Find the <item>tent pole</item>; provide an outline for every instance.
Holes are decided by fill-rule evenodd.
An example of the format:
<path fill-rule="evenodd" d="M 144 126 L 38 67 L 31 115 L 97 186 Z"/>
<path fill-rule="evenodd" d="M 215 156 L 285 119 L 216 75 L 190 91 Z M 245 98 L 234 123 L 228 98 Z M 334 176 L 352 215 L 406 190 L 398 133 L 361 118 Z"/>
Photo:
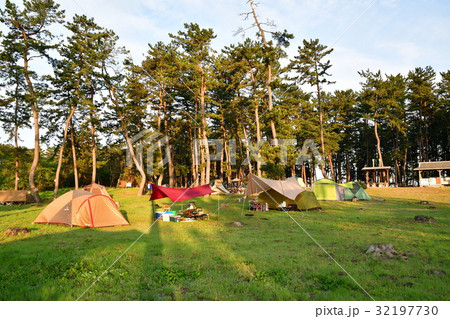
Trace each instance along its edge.
<path fill-rule="evenodd" d="M 155 207 L 154 200 L 152 200 L 152 210 L 151 219 L 152 221 L 155 217 Z"/>

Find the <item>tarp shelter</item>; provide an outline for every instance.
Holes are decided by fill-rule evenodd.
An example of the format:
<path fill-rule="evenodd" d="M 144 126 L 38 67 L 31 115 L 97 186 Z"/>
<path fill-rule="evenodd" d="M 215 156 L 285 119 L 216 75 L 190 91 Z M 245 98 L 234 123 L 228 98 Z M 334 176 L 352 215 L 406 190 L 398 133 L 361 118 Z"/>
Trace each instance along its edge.
<path fill-rule="evenodd" d="M 259 200 L 269 204 L 269 208 L 276 209 L 284 206 L 283 201 L 285 205 L 293 204 L 297 205 L 297 208 L 301 210 L 306 210 L 320 208 L 320 205 L 313 193 L 308 191 L 301 187 L 295 179 L 290 179 L 282 181 L 280 180 L 273 180 L 267 179 L 251 174 L 248 177 L 249 182 L 244 194 L 246 196 L 259 193 Z"/>
<path fill-rule="evenodd" d="M 32 197 L 27 190 L 3 190 L 1 191 L 0 192 L 0 203 L 30 203 L 34 202 L 33 198 Z"/>
<path fill-rule="evenodd" d="M 186 200 L 205 195 L 211 194 L 214 192 L 211 188 L 209 184 L 204 185 L 196 187 L 188 188 L 171 188 L 167 187 L 159 186 L 152 184 L 152 194 L 150 198 L 150 201 L 168 197 L 175 203 L 181 201 Z"/>
<path fill-rule="evenodd" d="M 348 182 L 341 185 L 348 187 L 345 191 L 345 199 L 347 200 L 351 200 L 356 197 L 359 200 L 372 200 L 372 199 L 365 191 L 359 183 L 353 182 Z"/>
<path fill-rule="evenodd" d="M 108 196 L 100 194 L 95 195 L 83 190 L 73 190 L 64 194 L 56 199 L 46 207 L 36 219 L 33 223 L 52 224 L 60 224 L 65 225 L 96 228 L 101 227 L 125 225 L 129 225 L 128 221 L 123 216 L 112 199 Z"/>
<path fill-rule="evenodd" d="M 88 185 L 83 188 L 86 191 L 90 192 L 90 193 L 95 195 L 99 194 L 104 195 L 111 197 L 107 191 L 105 186 L 98 184 L 94 183 L 89 185 Z"/>
<path fill-rule="evenodd" d="M 333 200 L 342 201 L 346 199 L 345 194 L 347 187 L 340 185 L 333 181 L 328 179 L 323 178 L 313 183 L 312 190 L 318 200 Z"/>

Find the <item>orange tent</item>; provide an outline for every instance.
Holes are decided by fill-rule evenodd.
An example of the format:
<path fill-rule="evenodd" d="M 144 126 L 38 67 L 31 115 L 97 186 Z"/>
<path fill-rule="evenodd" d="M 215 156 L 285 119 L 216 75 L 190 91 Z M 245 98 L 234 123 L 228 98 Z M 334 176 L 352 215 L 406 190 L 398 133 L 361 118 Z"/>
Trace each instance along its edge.
<path fill-rule="evenodd" d="M 100 194 L 95 195 L 83 190 L 72 190 L 56 199 L 43 210 L 33 223 L 52 224 L 60 224 L 73 226 L 88 227 L 96 228 L 101 227 L 125 225 L 130 225 L 120 212 L 112 199 L 108 196 Z"/>
<path fill-rule="evenodd" d="M 107 191 L 105 186 L 98 184 L 94 183 L 89 185 L 88 185 L 83 188 L 84 190 L 89 192 L 93 194 L 99 194 L 106 195 L 110 197 L 111 197 Z"/>

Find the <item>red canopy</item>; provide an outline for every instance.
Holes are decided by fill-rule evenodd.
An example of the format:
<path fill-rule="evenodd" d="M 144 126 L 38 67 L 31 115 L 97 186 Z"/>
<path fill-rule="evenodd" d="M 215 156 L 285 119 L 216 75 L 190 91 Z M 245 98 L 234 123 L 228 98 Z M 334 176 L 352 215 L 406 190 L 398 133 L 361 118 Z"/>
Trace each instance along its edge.
<path fill-rule="evenodd" d="M 204 195 L 214 193 L 209 184 L 203 185 L 198 187 L 186 188 L 171 188 L 167 187 L 159 186 L 152 184 L 152 194 L 150 200 L 154 200 L 162 198 L 169 197 L 173 202 L 177 202 L 190 199 Z"/>

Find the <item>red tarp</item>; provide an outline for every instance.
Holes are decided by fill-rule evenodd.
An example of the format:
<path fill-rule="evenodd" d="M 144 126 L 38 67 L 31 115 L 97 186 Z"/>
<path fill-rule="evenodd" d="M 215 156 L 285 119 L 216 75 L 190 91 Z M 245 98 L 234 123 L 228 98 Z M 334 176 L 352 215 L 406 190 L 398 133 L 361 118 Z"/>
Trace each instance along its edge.
<path fill-rule="evenodd" d="M 152 184 L 152 194 L 150 200 L 154 200 L 163 198 L 168 197 L 173 201 L 171 202 L 177 202 L 190 199 L 201 196 L 209 194 L 214 193 L 209 184 L 203 185 L 198 187 L 186 188 L 171 188 L 167 187 L 159 186 Z"/>

